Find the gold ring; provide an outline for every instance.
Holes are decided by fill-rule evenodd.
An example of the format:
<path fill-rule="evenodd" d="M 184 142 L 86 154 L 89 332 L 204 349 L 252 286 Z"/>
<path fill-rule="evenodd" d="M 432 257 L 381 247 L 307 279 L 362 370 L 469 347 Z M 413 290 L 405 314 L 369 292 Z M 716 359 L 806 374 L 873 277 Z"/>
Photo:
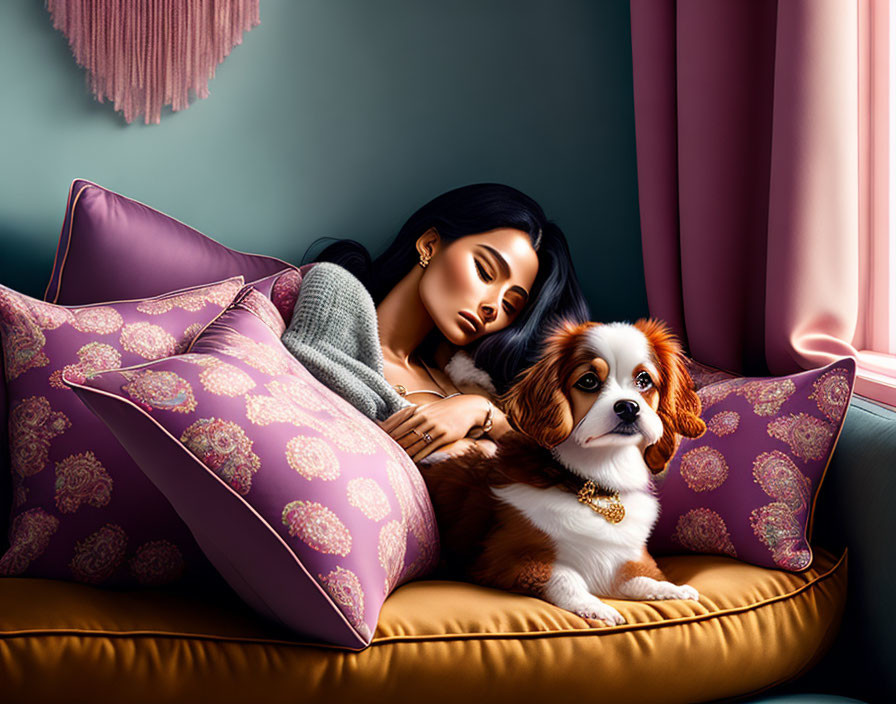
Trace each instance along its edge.
<path fill-rule="evenodd" d="M 411 431 L 419 436 L 421 434 L 414 428 L 412 428 Z"/>
<path fill-rule="evenodd" d="M 431 443 L 433 439 L 428 432 L 427 432 L 423 434 L 423 438 L 427 444 Z"/>

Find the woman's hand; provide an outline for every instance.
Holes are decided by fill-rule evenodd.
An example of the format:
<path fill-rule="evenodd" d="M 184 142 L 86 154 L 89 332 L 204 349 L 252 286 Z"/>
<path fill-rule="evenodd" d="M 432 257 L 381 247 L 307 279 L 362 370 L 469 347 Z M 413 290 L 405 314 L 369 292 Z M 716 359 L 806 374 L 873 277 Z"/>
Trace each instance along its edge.
<path fill-rule="evenodd" d="M 471 428 L 484 422 L 487 409 L 487 398 L 474 394 L 462 394 L 445 399 L 441 399 L 419 406 L 409 406 L 398 411 L 384 421 L 376 421 L 382 429 L 389 433 L 405 450 L 412 459 L 416 463 L 431 453 L 465 437 Z M 433 439 L 428 444 L 423 437 L 426 432 Z"/>

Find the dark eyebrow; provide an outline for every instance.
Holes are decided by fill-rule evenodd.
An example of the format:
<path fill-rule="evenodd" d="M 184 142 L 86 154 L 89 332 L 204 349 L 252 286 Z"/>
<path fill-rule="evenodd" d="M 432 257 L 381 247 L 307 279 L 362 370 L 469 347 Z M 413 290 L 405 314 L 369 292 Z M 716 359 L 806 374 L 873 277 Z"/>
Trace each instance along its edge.
<path fill-rule="evenodd" d="M 479 246 L 490 252 L 497 260 L 504 273 L 505 278 L 510 278 L 510 269 L 509 265 L 503 256 L 493 247 L 489 245 L 480 243 Z M 524 298 L 528 298 L 528 292 L 520 286 L 515 285 L 510 288 L 520 293 Z"/>

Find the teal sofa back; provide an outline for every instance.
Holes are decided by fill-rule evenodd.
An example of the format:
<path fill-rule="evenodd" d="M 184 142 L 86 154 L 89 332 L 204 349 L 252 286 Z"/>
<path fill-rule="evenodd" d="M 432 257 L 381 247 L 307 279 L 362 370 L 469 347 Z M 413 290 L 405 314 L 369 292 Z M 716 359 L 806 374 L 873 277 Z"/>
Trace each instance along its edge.
<path fill-rule="evenodd" d="M 800 686 L 811 690 L 845 694 L 871 701 L 896 701 L 896 616 L 892 601 L 896 584 L 896 411 L 859 397 L 853 397 L 840 437 L 820 491 L 816 507 L 813 540 L 837 552 L 848 548 L 848 601 L 841 630 L 833 648 Z"/>

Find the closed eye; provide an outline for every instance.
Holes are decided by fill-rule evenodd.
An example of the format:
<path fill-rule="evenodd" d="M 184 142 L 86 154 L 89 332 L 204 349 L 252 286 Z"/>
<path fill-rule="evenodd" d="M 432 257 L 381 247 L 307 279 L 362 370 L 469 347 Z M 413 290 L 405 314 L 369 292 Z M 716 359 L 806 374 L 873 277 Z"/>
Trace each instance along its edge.
<path fill-rule="evenodd" d="M 490 277 L 485 270 L 477 260 L 476 262 L 476 266 L 481 279 L 487 283 L 492 281 L 494 277 Z M 505 303 L 505 309 L 508 315 L 513 315 L 517 310 L 511 305 Z"/>

